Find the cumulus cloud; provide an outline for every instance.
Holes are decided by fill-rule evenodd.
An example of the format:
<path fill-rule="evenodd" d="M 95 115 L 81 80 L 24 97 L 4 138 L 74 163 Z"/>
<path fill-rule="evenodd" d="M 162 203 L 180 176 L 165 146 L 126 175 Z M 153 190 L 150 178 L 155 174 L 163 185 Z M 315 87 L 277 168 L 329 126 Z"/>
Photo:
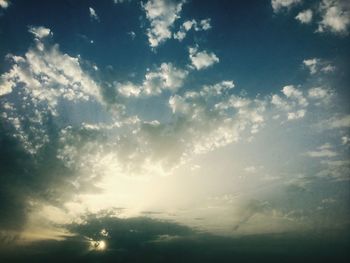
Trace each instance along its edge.
<path fill-rule="evenodd" d="M 10 2 L 7 0 L 0 0 L 0 7 L 6 9 L 9 5 Z"/>
<path fill-rule="evenodd" d="M 298 13 L 298 14 L 295 18 L 301 22 L 299 23 L 307 24 L 311 23 L 313 17 L 313 13 L 311 9 L 308 9 L 303 11 Z"/>
<path fill-rule="evenodd" d="M 176 20 L 180 17 L 180 12 L 181 12 L 184 1 L 178 1 L 178 2 L 167 0 L 150 0 L 145 3 L 142 3 L 142 7 L 146 14 L 146 16 L 150 23 L 150 28 L 147 29 L 147 34 L 150 46 L 153 48 L 155 48 L 160 44 L 171 38 L 172 36 L 171 28 Z"/>
<path fill-rule="evenodd" d="M 33 34 L 36 38 L 41 39 L 42 39 L 51 35 L 52 35 L 51 30 L 48 28 L 46 28 L 42 26 L 37 27 L 31 26 L 29 28 L 29 32 Z"/>
<path fill-rule="evenodd" d="M 91 7 L 89 7 L 89 12 L 90 18 L 94 20 L 99 21 L 99 18 L 95 10 Z"/>
<path fill-rule="evenodd" d="M 295 19 L 304 24 L 312 24 L 313 20 L 318 26 L 316 32 L 321 33 L 328 32 L 341 35 L 347 35 L 350 23 L 350 3 L 346 0 L 318 0 L 313 8 L 305 10 L 299 12 Z M 289 9 L 297 4 L 302 2 L 302 0 L 273 0 L 271 1 L 274 12 L 276 13 L 284 9 Z"/>
<path fill-rule="evenodd" d="M 181 69 L 176 68 L 172 63 L 162 63 L 159 68 L 154 71 L 147 72 L 141 85 L 137 85 L 130 82 L 122 83 L 116 83 L 116 88 L 118 92 L 122 95 L 126 97 L 137 97 L 142 95 L 145 96 L 152 96 L 161 94 L 163 90 L 168 90 L 174 92 L 178 90 L 182 86 L 184 81 L 188 74 L 188 71 Z"/>
<path fill-rule="evenodd" d="M 54 116 L 58 116 L 58 104 L 63 100 L 74 102 L 91 100 L 101 101 L 101 98 L 98 85 L 81 69 L 79 59 L 60 52 L 58 45 L 51 46 L 46 44 L 45 38 L 51 35 L 50 29 L 42 27 L 30 27 L 29 30 L 36 38 L 36 45 L 28 50 L 23 57 L 11 55 L 6 56 L 12 63 L 10 70 L 1 76 L 1 82 L 0 86 L 1 94 L 5 96 L 15 92 L 19 95 L 20 101 L 15 102 L 7 101 L 7 97 L 4 98 L 6 118 L 16 129 L 14 136 L 18 137 L 26 146 L 29 152 L 36 152 L 47 140 L 45 133 L 40 126 L 45 117 L 43 112 L 47 112 Z M 18 106 L 26 111 L 28 120 L 18 116 L 19 112 Z M 30 133 L 28 134 L 23 128 L 31 123 Z"/>
<path fill-rule="evenodd" d="M 319 101 L 315 103 L 315 105 L 328 104 L 329 104 L 334 96 L 334 90 L 328 88 L 320 87 L 316 87 L 308 90 L 308 98 L 312 99 L 313 100 L 317 100 Z"/>
<path fill-rule="evenodd" d="M 193 29 L 196 31 L 205 31 L 210 29 L 211 28 L 210 21 L 212 20 L 208 19 L 204 19 L 198 22 L 196 20 L 192 19 L 193 20 L 188 20 L 183 23 L 180 28 L 178 32 L 174 33 L 174 39 L 179 39 L 177 40 L 181 41 L 186 37 L 188 30 L 189 32 L 192 28 Z"/>
<path fill-rule="evenodd" d="M 253 101 L 233 95 L 228 96 L 225 100 L 220 99 L 223 93 L 227 94 L 234 86 L 231 81 L 224 81 L 214 85 L 201 87 L 203 88 L 197 92 L 191 91 L 185 92 L 183 96 L 176 95 L 170 98 L 169 105 L 174 113 L 181 115 L 183 120 L 190 122 L 192 127 L 185 132 L 192 138 L 191 143 L 190 151 L 196 154 L 205 153 L 214 149 L 239 141 L 244 133 L 255 134 L 264 124 L 264 119 L 263 114 L 265 110 L 265 103 L 262 101 Z M 237 114 L 229 114 L 234 108 Z M 248 102 L 242 103 L 239 101 L 246 101 Z"/>
<path fill-rule="evenodd" d="M 335 91 L 332 89 L 324 87 L 314 87 L 307 90 L 306 91 L 296 87 L 293 85 L 287 85 L 282 88 L 281 92 L 283 96 L 277 94 L 273 94 L 270 101 L 271 105 L 275 107 L 280 111 L 276 117 L 279 118 L 281 113 L 286 113 L 287 119 L 290 120 L 296 120 L 304 118 L 306 114 L 310 107 L 316 106 L 321 107 L 321 106 L 326 107 L 330 104 L 335 96 Z"/>
<path fill-rule="evenodd" d="M 138 97 L 141 92 L 142 88 L 130 82 L 125 82 L 127 83 L 116 83 L 116 87 L 118 91 L 122 96 L 129 97 Z"/>
<path fill-rule="evenodd" d="M 302 2 L 302 0 L 272 0 L 271 3 L 272 7 L 274 11 L 275 12 L 279 12 L 280 10 L 293 7 L 293 6 Z"/>
<path fill-rule="evenodd" d="M 206 50 L 200 51 L 199 51 L 198 47 L 190 47 L 189 50 L 189 57 L 191 61 L 191 62 L 195 69 L 199 70 L 207 68 L 213 65 L 214 64 L 219 62 L 219 58 L 212 52 L 204 51 Z"/>
<path fill-rule="evenodd" d="M 347 34 L 348 32 L 348 28 L 350 24 L 350 5 L 348 1 L 338 0 L 323 0 L 319 8 L 322 18 L 322 19 L 319 23 L 318 32 L 322 32 L 329 31 L 334 33 Z"/>
<path fill-rule="evenodd" d="M 311 75 L 321 72 L 324 73 L 330 73 L 335 71 L 335 66 L 334 66 L 329 62 L 326 61 L 322 59 L 316 58 L 309 58 L 311 59 L 307 59 L 303 60 L 303 65 L 309 69 Z"/>

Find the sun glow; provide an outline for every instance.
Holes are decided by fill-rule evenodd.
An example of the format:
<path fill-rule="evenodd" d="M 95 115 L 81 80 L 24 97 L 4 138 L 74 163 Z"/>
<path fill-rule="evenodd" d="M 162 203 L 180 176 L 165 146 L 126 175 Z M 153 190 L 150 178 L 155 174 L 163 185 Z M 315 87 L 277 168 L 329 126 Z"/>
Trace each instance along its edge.
<path fill-rule="evenodd" d="M 90 243 L 90 249 L 93 250 L 101 251 L 105 250 L 107 246 L 105 241 L 103 240 L 97 240 L 99 241 L 92 240 Z"/>

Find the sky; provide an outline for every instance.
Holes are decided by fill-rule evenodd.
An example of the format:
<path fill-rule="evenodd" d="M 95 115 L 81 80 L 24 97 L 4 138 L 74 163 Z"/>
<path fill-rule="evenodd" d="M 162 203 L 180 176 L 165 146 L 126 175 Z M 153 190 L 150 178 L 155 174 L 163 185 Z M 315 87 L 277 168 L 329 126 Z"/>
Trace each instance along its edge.
<path fill-rule="evenodd" d="M 262 1 L 138 0 L 0 0 L 0 258 L 10 262 L 145 262 L 254 262 L 258 260 L 294 262 L 298 260 L 345 262 L 349 259 L 350 209 L 350 90 L 350 2 L 345 0 L 266 0 Z"/>

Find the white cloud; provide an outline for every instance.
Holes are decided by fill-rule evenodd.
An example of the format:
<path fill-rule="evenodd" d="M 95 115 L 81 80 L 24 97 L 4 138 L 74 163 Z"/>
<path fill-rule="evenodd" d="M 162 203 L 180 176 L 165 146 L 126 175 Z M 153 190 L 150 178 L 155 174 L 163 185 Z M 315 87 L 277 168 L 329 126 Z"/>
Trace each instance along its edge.
<path fill-rule="evenodd" d="M 288 120 L 293 120 L 300 119 L 304 117 L 306 113 L 306 110 L 302 109 L 303 110 L 299 110 L 295 112 L 288 112 Z"/>
<path fill-rule="evenodd" d="M 319 101 L 314 104 L 317 105 L 321 105 L 321 103 L 328 104 L 329 104 L 334 96 L 334 91 L 330 89 L 321 87 L 316 87 L 308 90 L 308 98 L 315 100 L 317 100 Z"/>
<path fill-rule="evenodd" d="M 318 59 L 315 58 L 311 59 L 303 60 L 303 64 L 309 69 L 311 74 L 315 74 L 317 72 L 316 67 L 318 63 Z"/>
<path fill-rule="evenodd" d="M 182 41 L 186 36 L 187 32 L 193 29 L 196 31 L 205 31 L 211 29 L 210 21 L 212 20 L 208 19 L 204 19 L 199 22 L 195 21 L 197 20 L 191 19 L 193 20 L 188 20 L 184 22 L 181 26 L 179 31 L 176 33 L 174 33 L 174 39 L 179 39 L 177 40 Z"/>
<path fill-rule="evenodd" d="M 0 0 L 0 7 L 6 9 L 9 5 L 9 1 L 7 0 Z"/>
<path fill-rule="evenodd" d="M 99 18 L 95 10 L 91 7 L 89 7 L 89 11 L 90 17 L 91 18 L 97 21 L 99 21 Z"/>
<path fill-rule="evenodd" d="M 58 105 L 60 101 L 66 101 L 71 103 L 92 100 L 101 102 L 100 90 L 96 83 L 81 68 L 79 59 L 60 52 L 58 45 L 50 46 L 42 39 L 52 35 L 50 30 L 43 27 L 32 27 L 28 30 L 35 35 L 36 45 L 28 50 L 23 57 L 8 55 L 12 63 L 10 70 L 1 76 L 0 90 L 5 101 L 11 99 L 6 95 L 16 92 L 17 100 L 13 102 L 13 107 L 7 107 L 6 114 L 6 120 L 11 123 L 15 129 L 13 136 L 19 139 L 30 153 L 34 153 L 49 139 L 43 126 L 46 114 L 53 116 L 58 116 Z M 18 117 L 18 109 L 25 110 L 25 116 Z M 29 124 L 30 128 L 29 130 L 24 127 Z"/>
<path fill-rule="evenodd" d="M 332 150 L 332 145 L 331 145 L 328 143 L 327 143 L 318 147 L 316 151 L 310 151 L 305 154 L 306 155 L 310 157 L 316 158 L 320 158 L 327 157 L 329 158 L 337 156 L 338 154 Z"/>
<path fill-rule="evenodd" d="M 279 12 L 281 9 L 290 8 L 295 5 L 302 2 L 302 0 L 271 0 L 271 4 L 274 11 L 275 12 Z"/>
<path fill-rule="evenodd" d="M 330 73 L 334 71 L 335 71 L 335 67 L 330 63 L 321 59 L 317 58 L 311 58 L 309 59 L 303 60 L 303 64 L 307 67 L 312 75 L 317 73 L 320 71 L 324 73 Z"/>
<path fill-rule="evenodd" d="M 137 97 L 142 95 L 145 96 L 152 96 L 161 94 L 163 90 L 169 90 L 173 92 L 177 91 L 183 84 L 184 81 L 188 74 L 188 71 L 176 68 L 172 63 L 162 63 L 161 66 L 154 71 L 148 72 L 145 76 L 143 83 L 140 85 L 136 85 L 130 82 L 122 83 L 116 83 L 116 87 L 119 93 L 124 96 L 129 97 Z"/>
<path fill-rule="evenodd" d="M 140 87 L 130 82 L 125 82 L 127 83 L 117 83 L 116 86 L 117 90 L 122 96 L 127 97 L 138 97 L 141 91 Z"/>
<path fill-rule="evenodd" d="M 150 46 L 154 48 L 168 39 L 172 37 L 171 28 L 176 20 L 180 17 L 179 15 L 182 9 L 183 1 L 175 2 L 168 0 L 149 0 L 145 3 L 146 4 L 142 3 L 142 7 L 146 13 L 146 16 L 150 23 L 150 28 L 148 28 L 147 33 L 148 38 Z"/>
<path fill-rule="evenodd" d="M 190 47 L 189 50 L 189 55 L 192 65 L 198 70 L 204 69 L 211 66 L 212 65 L 219 62 L 219 58 L 212 52 L 208 52 L 204 50 L 199 52 L 198 47 Z"/>
<path fill-rule="evenodd" d="M 234 86 L 232 81 L 225 81 L 212 85 L 205 85 L 198 91 L 186 91 L 183 96 L 177 95 L 172 96 L 169 101 L 169 106 L 172 110 L 174 114 L 182 114 L 182 122 L 191 123 L 190 125 L 181 124 L 182 129 L 184 129 L 180 138 L 186 138 L 185 142 L 188 149 L 186 155 L 190 156 L 193 154 L 202 154 L 238 141 L 245 135 L 251 136 L 259 131 L 264 125 L 265 120 L 263 114 L 265 110 L 265 102 L 257 100 L 249 100 L 245 98 L 233 95 L 222 96 L 225 92 L 233 88 Z"/>
<path fill-rule="evenodd" d="M 37 27 L 31 26 L 29 28 L 29 32 L 33 34 L 36 38 L 41 39 L 42 39 L 51 35 L 52 35 L 52 34 L 51 30 L 42 26 Z"/>
<path fill-rule="evenodd" d="M 311 22 L 313 17 L 313 13 L 311 9 L 306 9 L 308 10 L 305 10 L 301 12 L 299 12 L 299 13 L 295 18 L 301 22 L 299 23 L 307 24 Z"/>
<path fill-rule="evenodd" d="M 319 0 L 315 7 L 316 8 L 304 10 L 298 13 L 295 19 L 304 24 L 310 24 L 315 17 L 317 25 L 319 26 L 315 32 L 323 33 L 321 32 L 329 32 L 339 34 L 347 35 L 350 23 L 350 4 L 348 0 Z M 295 5 L 302 2 L 302 0 L 273 0 L 271 1 L 274 12 L 276 13 L 283 9 L 289 9 Z"/>
<path fill-rule="evenodd" d="M 350 24 L 350 5 L 348 1 L 344 0 L 323 0 L 319 8 L 322 18 L 322 19 L 319 23 L 318 32 L 322 32 L 329 31 L 334 33 L 347 34 L 348 32 L 348 28 Z"/>
<path fill-rule="evenodd" d="M 12 88 L 14 85 L 13 81 L 9 81 L 7 76 L 6 73 L 1 77 L 0 82 L 0 96 L 8 94 L 12 92 Z"/>
<path fill-rule="evenodd" d="M 350 126 L 350 115 L 344 115 L 342 116 L 335 116 L 329 119 L 322 121 L 318 124 L 319 127 L 325 129 L 336 129 L 349 128 Z"/>
<path fill-rule="evenodd" d="M 299 105 L 304 107 L 308 105 L 308 102 L 301 91 L 297 89 L 292 85 L 288 85 L 288 86 L 283 87 L 282 91 L 284 95 L 288 98 L 295 99 L 298 103 Z"/>
<path fill-rule="evenodd" d="M 350 137 L 348 136 L 342 136 L 341 141 L 342 141 L 342 145 L 348 145 L 350 142 Z"/>

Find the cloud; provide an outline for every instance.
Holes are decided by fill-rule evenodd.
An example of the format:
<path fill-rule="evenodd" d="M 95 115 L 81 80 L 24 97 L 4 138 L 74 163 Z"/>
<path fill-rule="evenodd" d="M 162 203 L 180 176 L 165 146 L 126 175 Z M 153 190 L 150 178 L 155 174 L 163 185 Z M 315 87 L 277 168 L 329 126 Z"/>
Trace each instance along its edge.
<path fill-rule="evenodd" d="M 342 136 L 341 141 L 342 141 L 342 145 L 348 145 L 350 142 L 350 137 L 346 136 Z"/>
<path fill-rule="evenodd" d="M 303 110 L 299 110 L 295 112 L 289 112 L 288 115 L 288 120 L 293 120 L 300 119 L 304 117 L 306 113 L 306 110 L 302 109 Z"/>
<path fill-rule="evenodd" d="M 205 31 L 211 29 L 210 21 L 212 20 L 208 19 L 204 19 L 198 22 L 196 20 L 192 19 L 193 20 L 188 20 L 183 23 L 177 33 L 174 33 L 174 39 L 179 39 L 177 40 L 181 41 L 186 37 L 188 30 L 189 32 L 192 28 L 193 29 L 196 31 Z"/>
<path fill-rule="evenodd" d="M 141 85 L 137 85 L 130 82 L 122 83 L 116 83 L 116 88 L 118 92 L 122 95 L 126 97 L 151 96 L 160 95 L 163 91 L 168 90 L 172 92 L 176 92 L 180 88 L 182 87 L 184 81 L 188 75 L 188 71 L 176 68 L 172 63 L 162 63 L 159 68 L 154 71 L 147 72 Z"/>
<path fill-rule="evenodd" d="M 52 36 L 52 33 L 50 29 L 42 26 L 37 27 L 31 26 L 29 28 L 29 32 L 33 34 L 36 38 L 41 39 L 46 38 L 44 37 Z"/>
<path fill-rule="evenodd" d="M 195 69 L 199 70 L 207 68 L 213 65 L 214 64 L 219 62 L 219 58 L 212 52 L 204 51 L 206 50 L 200 51 L 199 51 L 198 47 L 190 47 L 189 50 L 189 57 L 193 66 L 195 67 Z"/>
<path fill-rule="evenodd" d="M 51 45 L 46 39 L 53 35 L 49 29 L 42 27 L 30 27 L 29 31 L 34 35 L 35 44 L 22 56 L 8 55 L 7 57 L 10 62 L 9 70 L 1 75 L 1 91 L 6 87 L 6 92 L 2 92 L 2 97 L 0 105 L 1 111 L 0 141 L 1 157 L 0 166 L 2 183 L 0 189 L 2 195 L 0 205 L 2 211 L 6 211 L 0 223 L 0 232 L 4 229 L 12 229 L 19 232 L 25 226 L 28 214 L 40 207 L 43 202 L 58 205 L 75 192 L 76 188 L 71 182 L 78 180 L 75 171 L 71 170 L 65 162 L 64 158 L 60 158 L 59 153 L 62 146 L 59 131 L 63 130 L 69 121 L 64 113 L 65 106 L 71 107 L 71 113 L 77 117 L 80 111 L 73 108 L 81 106 L 88 101 L 92 103 L 103 104 L 100 92 L 100 88 L 82 68 L 80 59 L 61 52 L 58 45 Z M 85 186 L 89 185 L 85 178 Z"/>
<path fill-rule="evenodd" d="M 308 90 L 308 98 L 310 98 L 312 100 L 317 100 L 319 101 L 315 103 L 315 105 L 328 104 L 331 102 L 335 95 L 335 91 L 331 89 L 322 87 L 316 87 Z"/>
<path fill-rule="evenodd" d="M 346 0 L 318 0 L 313 8 L 305 10 L 299 12 L 295 19 L 304 24 L 312 24 L 312 20 L 319 26 L 315 32 L 322 33 L 328 32 L 340 35 L 347 35 L 350 23 L 350 3 Z M 274 12 L 277 13 L 284 9 L 289 9 L 297 4 L 302 2 L 302 0 L 272 0 L 271 2 Z"/>
<path fill-rule="evenodd" d="M 330 73 L 335 71 L 335 67 L 330 63 L 321 59 L 317 58 L 312 58 L 304 60 L 303 61 L 303 65 L 309 69 L 311 75 L 315 74 L 319 72 L 326 73 Z"/>
<path fill-rule="evenodd" d="M 308 105 L 308 103 L 306 99 L 303 95 L 301 91 L 297 89 L 292 85 L 288 85 L 288 86 L 283 87 L 282 91 L 284 95 L 288 98 L 289 98 L 297 100 L 297 101 L 300 106 L 304 106 L 304 107 Z"/>
<path fill-rule="evenodd" d="M 140 4 L 145 12 L 146 12 L 146 16 L 150 23 L 150 28 L 147 29 L 147 34 L 150 46 L 155 49 L 159 45 L 172 37 L 171 28 L 176 20 L 180 17 L 180 13 L 182 9 L 183 1 L 179 1 L 177 2 L 169 0 L 150 0 L 145 3 Z"/>
<path fill-rule="evenodd" d="M 298 14 L 295 18 L 295 19 L 299 20 L 300 23 L 307 24 L 311 23 L 313 17 L 313 13 L 311 9 L 308 9 L 298 13 Z"/>
<path fill-rule="evenodd" d="M 321 121 L 318 125 L 320 128 L 325 129 L 342 129 L 349 128 L 350 126 L 350 115 L 341 115 L 337 116 L 334 116 L 328 119 L 324 120 Z"/>
<path fill-rule="evenodd" d="M 7 0 L 0 0 L 0 7 L 5 9 L 8 8 L 10 2 Z"/>
<path fill-rule="evenodd" d="M 311 88 L 306 91 L 298 88 L 293 85 L 287 85 L 282 88 L 281 92 L 284 94 L 284 98 L 277 94 L 273 94 L 270 101 L 271 105 L 277 108 L 281 112 L 285 112 L 288 120 L 296 120 L 304 118 L 306 114 L 310 107 L 316 106 L 321 107 L 321 106 L 326 107 L 332 102 L 335 97 L 335 92 L 333 89 L 322 87 L 317 87 Z M 280 116 L 280 112 L 278 114 L 276 118 Z"/>
<path fill-rule="evenodd" d="M 302 0 L 271 0 L 271 4 L 273 9 L 276 13 L 283 9 L 288 9 L 292 7 L 297 4 L 298 4 L 302 2 Z"/>
<path fill-rule="evenodd" d="M 94 20 L 99 21 L 99 18 L 95 10 L 91 7 L 89 7 L 89 12 L 90 18 Z"/>
<path fill-rule="evenodd" d="M 350 180 L 350 161 L 347 159 L 343 159 L 338 160 L 323 160 L 321 161 L 322 169 L 316 175 L 320 177 L 333 179 L 337 181 L 346 181 Z"/>
<path fill-rule="evenodd" d="M 130 2 L 133 0 L 113 0 L 114 4 L 122 4 L 123 3 Z"/>
<path fill-rule="evenodd" d="M 305 154 L 306 155 L 310 157 L 317 158 L 327 157 L 329 158 L 337 156 L 338 154 L 332 150 L 332 146 L 329 144 L 327 143 L 323 145 L 319 147 L 318 147 L 316 151 L 310 151 Z"/>
<path fill-rule="evenodd" d="M 319 28 L 318 26 L 317 32 L 322 32 L 329 31 L 335 33 L 344 34 L 348 34 L 348 28 L 350 24 L 350 5 L 348 1 L 338 0 L 323 0 L 319 7 L 319 11 L 321 14 L 322 19 L 319 23 Z"/>
<path fill-rule="evenodd" d="M 304 117 L 306 113 L 306 108 L 309 104 L 302 91 L 301 91 L 294 86 L 292 85 L 288 85 L 283 87 L 281 91 L 287 99 L 283 99 L 278 95 L 273 95 L 271 101 L 272 105 L 273 105 L 282 110 L 287 112 L 287 119 L 290 120 L 295 120 L 304 118 Z"/>
<path fill-rule="evenodd" d="M 125 82 L 127 83 L 118 83 L 116 84 L 116 88 L 121 95 L 127 97 L 138 97 L 140 94 L 142 89 L 138 86 L 130 82 Z"/>

